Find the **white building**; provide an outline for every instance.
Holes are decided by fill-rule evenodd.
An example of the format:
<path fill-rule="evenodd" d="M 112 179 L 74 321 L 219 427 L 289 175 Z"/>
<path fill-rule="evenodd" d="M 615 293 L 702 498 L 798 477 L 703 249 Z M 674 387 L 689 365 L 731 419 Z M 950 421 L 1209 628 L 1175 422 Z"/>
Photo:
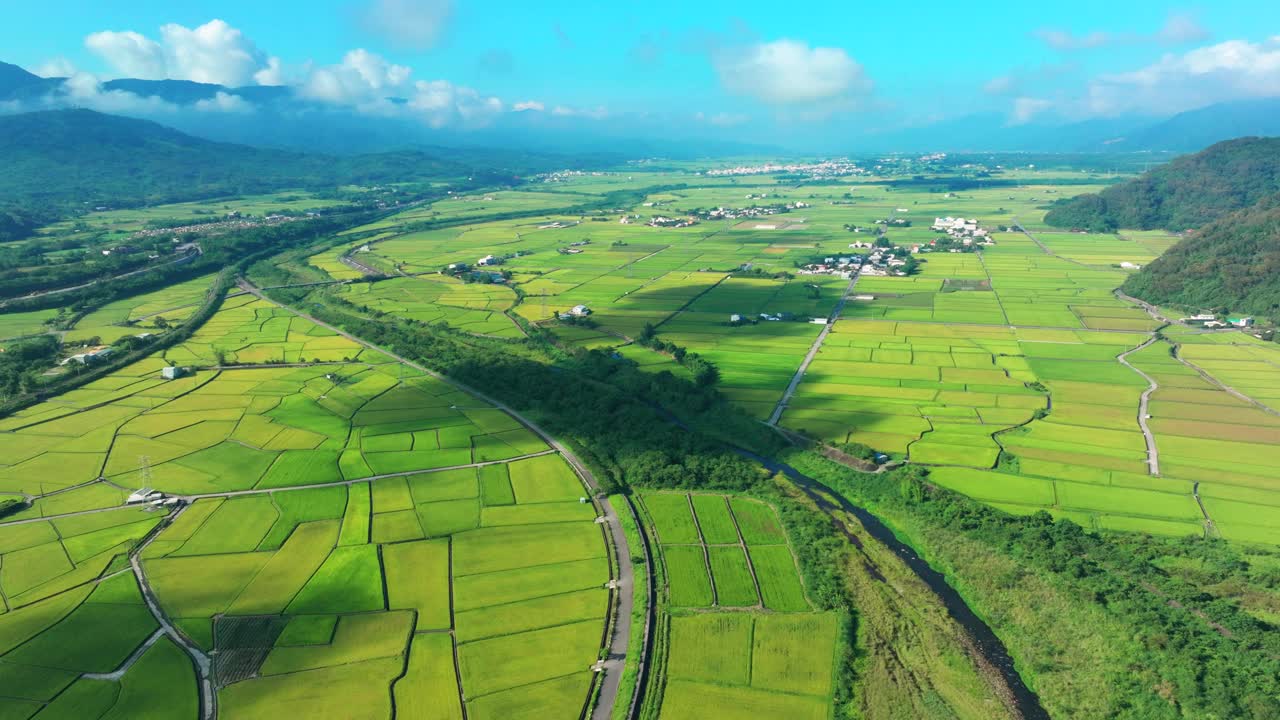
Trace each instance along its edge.
<path fill-rule="evenodd" d="M 491 265 L 495 265 L 499 262 L 497 258 L 493 255 L 488 255 L 481 258 L 477 261 L 477 265 L 484 266 Z"/>
<path fill-rule="evenodd" d="M 107 346 L 97 346 L 84 352 L 73 355 L 61 363 L 65 365 L 68 362 L 77 362 L 83 364 L 91 364 L 105 359 L 114 353 L 114 348 Z"/>
<path fill-rule="evenodd" d="M 162 378 L 168 380 L 172 380 L 183 377 L 188 373 L 188 369 L 184 367 L 172 366 L 167 366 L 162 368 Z"/>

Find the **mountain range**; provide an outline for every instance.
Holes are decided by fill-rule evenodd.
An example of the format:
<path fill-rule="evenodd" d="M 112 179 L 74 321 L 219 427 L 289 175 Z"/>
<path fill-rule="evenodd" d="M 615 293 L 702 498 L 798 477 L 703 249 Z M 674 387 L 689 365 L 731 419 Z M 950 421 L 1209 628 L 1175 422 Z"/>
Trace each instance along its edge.
<path fill-rule="evenodd" d="M 555 152 L 614 152 L 633 156 L 662 155 L 670 157 L 783 153 L 783 146 L 800 138 L 783 138 L 774 146 L 733 140 L 733 129 L 689 122 L 687 118 L 621 115 L 605 121 L 576 115 L 539 112 L 504 112 L 482 126 L 465 129 L 431 126 L 413 118 L 391 114 L 369 114 L 312 100 L 288 86 L 233 87 L 179 80 L 114 79 L 102 83 L 95 91 L 114 100 L 132 99 L 132 107 L 107 107 L 71 92 L 66 78 L 43 78 L 14 65 L 0 62 L 0 107 L 8 105 L 10 111 L 85 106 L 159 121 L 188 133 L 215 140 L 298 150 L 338 153 L 366 153 L 420 146 L 496 147 Z M 1280 135 L 1280 102 L 1280 98 L 1220 103 L 1170 116 L 1131 115 L 1074 122 L 1048 121 L 1011 125 L 1003 113 L 978 113 L 919 126 L 840 134 L 841 153 L 947 151 L 1103 152 L 1194 151 L 1221 140 L 1247 135 Z M 220 112 L 210 111 L 219 101 L 235 105 Z M 389 97 L 390 105 L 402 104 L 405 99 Z"/>

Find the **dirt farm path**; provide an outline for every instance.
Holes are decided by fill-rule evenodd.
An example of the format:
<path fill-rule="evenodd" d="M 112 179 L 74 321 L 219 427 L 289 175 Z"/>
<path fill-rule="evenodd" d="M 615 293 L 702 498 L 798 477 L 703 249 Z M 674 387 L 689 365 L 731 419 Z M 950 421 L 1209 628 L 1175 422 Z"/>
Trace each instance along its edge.
<path fill-rule="evenodd" d="M 783 395 L 776 405 L 767 422 L 771 426 L 776 426 L 791 399 L 806 373 L 808 368 L 840 315 L 850 295 L 853 291 L 861 274 L 854 275 L 828 317 L 826 324 L 814 341 L 800 366 L 796 372 Z"/>

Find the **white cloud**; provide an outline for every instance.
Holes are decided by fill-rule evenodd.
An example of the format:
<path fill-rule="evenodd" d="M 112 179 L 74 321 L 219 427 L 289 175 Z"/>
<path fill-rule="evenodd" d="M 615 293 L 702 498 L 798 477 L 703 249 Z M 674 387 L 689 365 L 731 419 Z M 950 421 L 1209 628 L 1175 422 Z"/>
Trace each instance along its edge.
<path fill-rule="evenodd" d="M 545 111 L 545 106 L 542 102 L 530 100 L 515 103 L 512 107 L 513 112 L 533 111 L 538 112 Z"/>
<path fill-rule="evenodd" d="M 272 57 L 268 59 L 266 66 L 255 72 L 253 77 L 255 82 L 259 85 L 266 86 L 279 86 L 287 84 L 280 59 L 276 57 Z"/>
<path fill-rule="evenodd" d="M 217 112 L 243 114 L 255 112 L 255 106 L 240 96 L 218 91 L 214 98 L 197 101 L 194 106 L 197 111 L 206 112 Z"/>
<path fill-rule="evenodd" d="M 61 97 L 51 97 L 46 100 L 58 104 L 66 102 L 76 105 L 108 113 L 135 114 L 147 115 L 172 112 L 178 110 L 176 106 L 157 97 L 143 97 L 123 90 L 104 90 L 98 78 L 88 73 L 75 73 L 63 83 Z"/>
<path fill-rule="evenodd" d="M 365 13 L 365 25 L 372 31 L 398 44 L 423 49 L 434 46 L 449 23 L 453 12 L 453 0 L 373 0 Z"/>
<path fill-rule="evenodd" d="M 1041 113 L 1052 107 L 1053 103 L 1047 99 L 1027 97 L 1020 97 L 1015 99 L 1012 112 L 1009 121 L 1009 125 L 1018 125 L 1028 123 Z"/>
<path fill-rule="evenodd" d="M 409 100 L 408 107 L 432 127 L 441 127 L 458 123 L 469 126 L 484 125 L 504 110 L 503 102 L 494 96 L 486 97 L 473 89 L 454 85 L 447 80 L 417 81 L 414 85 L 414 93 Z"/>
<path fill-rule="evenodd" d="M 169 76 L 163 50 L 158 43 L 136 32 L 130 31 L 120 32 L 104 31 L 90 34 L 84 39 L 87 48 L 104 59 L 117 71 L 125 76 L 143 79 L 163 79 Z"/>
<path fill-rule="evenodd" d="M 159 42 L 134 31 L 117 32 L 107 31 L 93 33 L 86 37 L 85 44 L 87 48 L 104 59 L 115 71 L 124 76 L 145 79 L 175 79 L 235 86 L 247 85 L 262 79 L 269 81 L 278 80 L 279 60 L 268 57 L 237 29 L 217 18 L 195 28 L 174 24 L 161 26 Z"/>
<path fill-rule="evenodd" d="M 56 77 L 69 77 L 77 72 L 72 62 L 65 57 L 59 56 L 46 61 L 33 70 L 34 74 L 47 78 Z"/>
<path fill-rule="evenodd" d="M 1231 99 L 1280 96 L 1280 35 L 1261 42 L 1233 40 L 1195 49 L 1183 54 L 1167 54 L 1155 63 L 1135 71 L 1101 76 L 1089 83 L 1086 103 L 1089 111 L 1096 114 L 1112 114 L 1133 110 L 1176 112 Z"/>
<path fill-rule="evenodd" d="M 812 48 L 800 41 L 783 39 L 742 47 L 720 49 L 713 52 L 713 62 L 723 85 L 731 93 L 753 97 L 769 104 L 780 105 L 810 104 L 846 99 L 871 91 L 871 82 L 865 76 L 862 66 L 853 60 L 843 49 L 822 47 Z"/>
<path fill-rule="evenodd" d="M 391 63 L 380 56 L 362 49 L 355 49 L 345 55 L 341 64 L 313 69 L 300 88 L 302 96 L 333 103 L 352 105 L 383 102 L 406 84 L 412 72 L 408 67 Z"/>

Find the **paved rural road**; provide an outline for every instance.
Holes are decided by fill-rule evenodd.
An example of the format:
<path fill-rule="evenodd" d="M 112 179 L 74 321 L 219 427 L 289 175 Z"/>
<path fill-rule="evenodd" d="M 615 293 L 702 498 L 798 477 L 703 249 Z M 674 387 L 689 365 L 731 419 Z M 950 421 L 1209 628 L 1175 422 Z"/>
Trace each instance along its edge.
<path fill-rule="evenodd" d="M 130 553 L 129 558 L 133 572 L 139 584 L 145 603 L 164 633 L 168 635 L 193 661 L 199 680 L 202 720 L 209 720 L 216 717 L 216 696 L 214 695 L 211 675 L 212 665 L 210 657 L 189 642 L 185 636 L 174 627 L 160 607 L 153 590 L 144 572 L 139 556 L 159 534 L 158 530 L 180 515 L 186 508 L 179 508 L 174 514 L 160 524 L 147 538 Z"/>
<path fill-rule="evenodd" d="M 618 602 L 607 659 L 602 663 L 604 674 L 592 720 L 605 720 L 611 717 L 616 702 L 629 642 L 633 603 L 634 573 L 629 549 L 617 513 L 607 498 L 597 498 L 597 502 L 613 541 L 619 575 L 616 581 Z M 599 485 L 591 472 L 571 450 L 527 418 L 507 405 L 466 385 L 291 307 L 283 305 L 265 296 L 259 288 L 242 279 L 239 284 L 246 291 L 265 301 L 288 310 L 299 316 L 363 346 L 375 350 L 443 382 L 472 395 L 509 414 L 563 456 L 591 491 L 599 491 Z"/>
<path fill-rule="evenodd" d="M 802 363 L 796 372 L 782 397 L 778 402 L 767 422 L 770 426 L 776 426 L 793 395 L 801 382 L 809 367 L 840 314 L 861 275 L 854 275 L 837 303 L 828 317 L 827 322 L 811 346 Z"/>
<path fill-rule="evenodd" d="M 1138 421 L 1145 438 L 1148 458 L 1149 474 L 1153 476 L 1160 476 L 1158 452 L 1154 436 L 1148 426 L 1148 408 L 1150 395 L 1159 387 L 1154 378 L 1127 362 L 1127 356 L 1145 348 L 1156 342 L 1158 338 L 1153 335 L 1140 345 L 1117 356 L 1118 361 L 1144 378 L 1149 384 L 1148 388 L 1141 394 L 1138 415 Z"/>

